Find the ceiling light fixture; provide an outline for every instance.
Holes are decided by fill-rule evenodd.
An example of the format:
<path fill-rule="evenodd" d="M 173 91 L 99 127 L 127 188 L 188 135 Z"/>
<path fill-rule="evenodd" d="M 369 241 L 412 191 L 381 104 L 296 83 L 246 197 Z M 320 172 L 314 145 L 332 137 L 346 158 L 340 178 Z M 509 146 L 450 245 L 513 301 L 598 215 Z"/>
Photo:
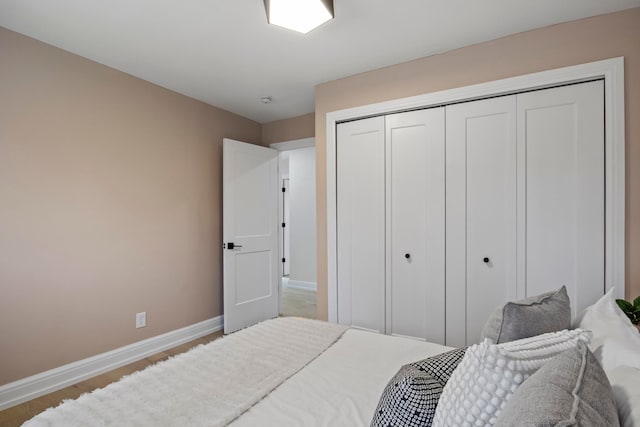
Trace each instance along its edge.
<path fill-rule="evenodd" d="M 268 104 L 272 102 L 273 100 L 271 96 L 265 96 L 261 98 L 261 102 L 265 104 Z"/>
<path fill-rule="evenodd" d="M 316 28 L 334 17 L 333 0 L 264 0 L 268 23 L 286 28 L 305 34 Z"/>

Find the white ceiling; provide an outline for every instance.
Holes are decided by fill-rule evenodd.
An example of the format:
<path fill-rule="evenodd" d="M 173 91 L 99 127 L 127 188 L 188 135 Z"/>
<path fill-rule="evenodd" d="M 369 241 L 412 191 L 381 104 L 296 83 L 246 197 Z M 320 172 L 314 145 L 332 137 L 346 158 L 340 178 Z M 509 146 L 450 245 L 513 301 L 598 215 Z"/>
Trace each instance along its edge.
<path fill-rule="evenodd" d="M 535 28 L 639 6 L 640 0 L 334 0 L 335 19 L 306 35 L 268 25 L 262 0 L 0 0 L 0 25 L 178 92 L 262 123 L 300 115 L 314 111 L 314 85 L 335 79 Z M 273 103 L 266 105 L 259 102 L 262 96 L 272 96 Z"/>

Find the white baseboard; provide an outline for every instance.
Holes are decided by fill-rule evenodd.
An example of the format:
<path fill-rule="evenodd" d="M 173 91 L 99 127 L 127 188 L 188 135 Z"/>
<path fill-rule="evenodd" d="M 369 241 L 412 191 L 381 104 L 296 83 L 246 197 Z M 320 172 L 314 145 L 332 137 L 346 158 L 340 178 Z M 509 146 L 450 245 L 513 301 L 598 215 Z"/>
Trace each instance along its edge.
<path fill-rule="evenodd" d="M 305 290 L 310 290 L 317 291 L 317 284 L 314 282 L 310 282 L 294 280 L 289 279 L 285 287 L 290 288 Z"/>
<path fill-rule="evenodd" d="M 52 369 L 20 380 L 0 386 L 0 411 L 5 409 L 55 391 L 141 359 L 223 329 L 223 316 L 221 315 L 192 325 L 144 340 L 107 352 Z"/>

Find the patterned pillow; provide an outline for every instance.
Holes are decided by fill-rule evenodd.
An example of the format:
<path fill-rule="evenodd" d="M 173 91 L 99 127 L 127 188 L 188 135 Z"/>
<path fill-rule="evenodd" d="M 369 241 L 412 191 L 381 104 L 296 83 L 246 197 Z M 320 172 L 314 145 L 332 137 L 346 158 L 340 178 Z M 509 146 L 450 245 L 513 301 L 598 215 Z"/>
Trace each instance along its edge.
<path fill-rule="evenodd" d="M 430 426 L 443 388 L 462 359 L 467 348 L 454 350 L 403 366 L 387 385 L 382 395 L 371 423 L 371 427 L 408 426 Z"/>
<path fill-rule="evenodd" d="M 578 341 L 590 342 L 590 332 L 582 330 L 566 330 L 496 345 L 487 339 L 482 343 L 469 347 L 459 365 L 444 388 L 433 421 L 433 426 L 490 426 L 494 425 L 506 402 L 522 382 L 540 368 L 543 364 L 562 352 L 576 346 Z"/>
<path fill-rule="evenodd" d="M 448 381 L 454 371 L 462 359 L 467 349 L 467 347 L 453 350 L 416 362 L 409 364 L 415 367 L 420 371 L 427 373 L 437 380 L 444 386 Z"/>

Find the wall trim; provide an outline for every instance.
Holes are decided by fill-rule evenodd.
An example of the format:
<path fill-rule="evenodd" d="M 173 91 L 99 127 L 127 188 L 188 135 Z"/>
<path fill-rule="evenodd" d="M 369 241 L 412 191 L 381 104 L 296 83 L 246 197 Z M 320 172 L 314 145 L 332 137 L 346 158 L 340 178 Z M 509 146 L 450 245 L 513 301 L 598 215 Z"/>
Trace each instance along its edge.
<path fill-rule="evenodd" d="M 302 281 L 294 280 L 289 279 L 287 283 L 283 288 L 291 288 L 295 289 L 308 290 L 317 291 L 317 283 L 313 282 Z"/>
<path fill-rule="evenodd" d="M 0 386 L 0 411 L 74 384 L 165 350 L 185 343 L 223 329 L 223 315 L 216 317 L 179 329 L 147 339 L 40 373 L 23 379 Z"/>
<path fill-rule="evenodd" d="M 337 323 L 337 243 L 336 170 L 336 125 L 341 122 L 390 113 L 480 99 L 491 96 L 508 94 L 599 78 L 603 78 L 605 82 L 605 163 L 606 178 L 605 201 L 605 291 L 615 287 L 616 298 L 624 298 L 625 290 L 625 156 L 624 57 L 619 57 L 540 72 L 447 90 L 329 112 L 326 115 L 327 243 L 327 264 L 328 320 Z"/>
<path fill-rule="evenodd" d="M 281 142 L 275 143 L 270 144 L 268 147 L 276 149 L 279 151 L 284 151 L 298 149 L 302 148 L 315 147 L 315 136 L 306 138 L 295 140 Z"/>

